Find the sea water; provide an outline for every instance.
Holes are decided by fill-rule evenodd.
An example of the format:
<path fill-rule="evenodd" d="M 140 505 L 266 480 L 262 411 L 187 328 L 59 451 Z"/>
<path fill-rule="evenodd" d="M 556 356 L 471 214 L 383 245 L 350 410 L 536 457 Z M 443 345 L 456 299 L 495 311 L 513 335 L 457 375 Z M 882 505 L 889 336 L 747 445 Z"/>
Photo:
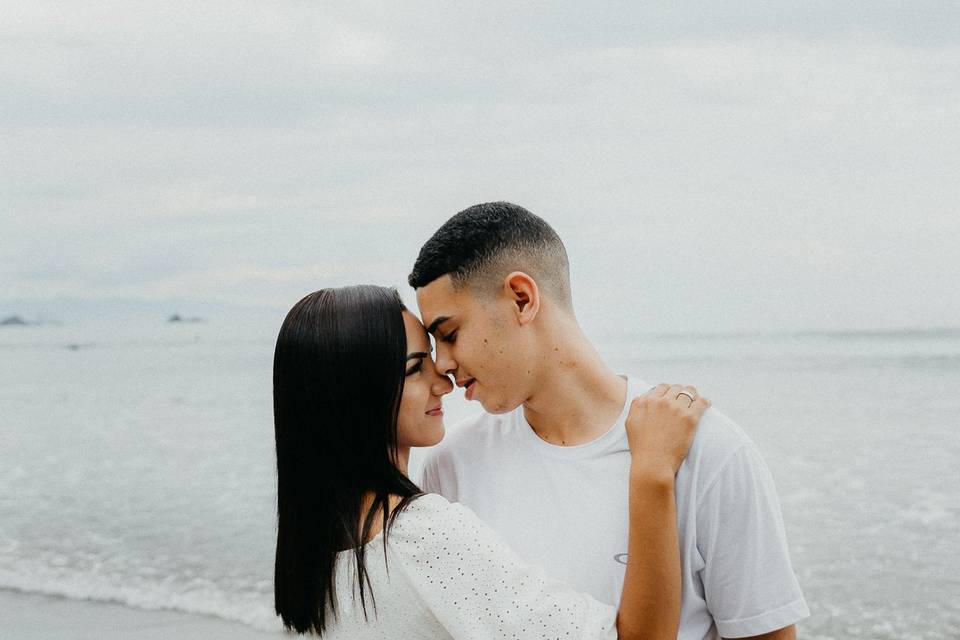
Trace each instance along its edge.
<path fill-rule="evenodd" d="M 276 526 L 271 380 L 274 331 L 229 329 L 217 323 L 161 323 L 110 330 L 62 326 L 5 327 L 0 338 L 0 588 L 211 614 L 264 629 L 280 629 L 272 610 L 272 568 Z M 795 568 L 813 615 L 801 625 L 801 636 L 812 639 L 960 638 L 960 553 L 960 330 L 656 336 L 609 333 L 595 336 L 599 349 L 615 368 L 653 382 L 691 382 L 749 433 L 761 448 L 777 482 Z M 450 424 L 479 408 L 455 397 L 446 404 Z"/>

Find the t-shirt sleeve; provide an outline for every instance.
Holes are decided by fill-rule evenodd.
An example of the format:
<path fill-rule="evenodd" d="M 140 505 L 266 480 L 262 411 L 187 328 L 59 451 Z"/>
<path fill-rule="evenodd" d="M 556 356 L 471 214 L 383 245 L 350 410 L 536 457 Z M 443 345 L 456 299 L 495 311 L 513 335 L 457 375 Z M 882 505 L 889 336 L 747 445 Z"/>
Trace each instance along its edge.
<path fill-rule="evenodd" d="M 530 639 L 616 640 L 616 609 L 548 577 L 540 568 L 525 563 L 487 526 L 469 509 L 434 495 L 425 495 L 410 504 L 389 533 L 392 562 L 397 561 L 421 599 L 454 640 Z"/>
<path fill-rule="evenodd" d="M 808 616 L 809 612 L 791 564 L 779 502 L 771 474 L 755 446 L 748 444 L 740 447 L 725 463 L 700 498 L 697 519 L 697 545 L 704 561 L 702 579 L 707 605 L 723 638 L 734 638 L 758 635 L 787 627 Z"/>
<path fill-rule="evenodd" d="M 455 499 L 448 496 L 444 493 L 439 465 L 438 454 L 432 451 L 425 460 L 422 467 L 420 485 L 421 490 L 427 493 L 434 493 L 444 495 L 450 499 Z"/>

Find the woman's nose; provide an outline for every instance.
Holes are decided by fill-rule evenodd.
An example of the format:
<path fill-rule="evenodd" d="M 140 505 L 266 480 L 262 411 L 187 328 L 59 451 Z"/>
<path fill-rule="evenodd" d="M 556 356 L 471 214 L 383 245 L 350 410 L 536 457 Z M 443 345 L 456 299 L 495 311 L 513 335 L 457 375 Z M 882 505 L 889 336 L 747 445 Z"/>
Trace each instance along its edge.
<path fill-rule="evenodd" d="M 432 386 L 433 395 L 438 396 L 446 395 L 452 391 L 453 387 L 453 383 L 448 376 L 444 375 L 436 374 L 436 380 Z"/>

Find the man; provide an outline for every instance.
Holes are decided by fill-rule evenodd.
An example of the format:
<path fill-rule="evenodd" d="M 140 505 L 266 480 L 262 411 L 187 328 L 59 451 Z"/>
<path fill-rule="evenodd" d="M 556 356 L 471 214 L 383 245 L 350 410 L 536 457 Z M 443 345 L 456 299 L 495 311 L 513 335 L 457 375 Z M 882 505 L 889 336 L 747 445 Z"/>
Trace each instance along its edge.
<path fill-rule="evenodd" d="M 607 603 L 618 603 L 625 571 L 628 527 L 628 478 L 630 459 L 624 423 L 631 399 L 651 386 L 633 377 L 619 376 L 607 367 L 580 328 L 573 311 L 567 255 L 560 238 L 546 222 L 517 205 L 501 202 L 472 206 L 450 219 L 424 244 L 408 281 L 415 288 L 423 322 L 437 342 L 436 367 L 466 389 L 467 400 L 479 400 L 486 412 L 457 426 L 425 461 L 422 488 L 469 506 L 526 560 L 540 565 L 553 575 Z M 809 614 L 791 566 L 778 502 L 770 474 L 753 442 L 730 419 L 711 409 L 702 417 L 692 449 L 676 477 L 676 490 L 683 590 L 679 638 L 686 640 L 723 637 L 795 638 L 795 623 Z"/>

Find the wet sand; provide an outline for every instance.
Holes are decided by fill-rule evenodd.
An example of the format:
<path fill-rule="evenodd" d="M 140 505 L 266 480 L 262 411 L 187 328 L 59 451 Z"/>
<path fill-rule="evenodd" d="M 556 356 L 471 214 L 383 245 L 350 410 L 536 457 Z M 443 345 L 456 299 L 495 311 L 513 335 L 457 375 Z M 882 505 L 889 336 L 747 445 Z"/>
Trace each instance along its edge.
<path fill-rule="evenodd" d="M 272 640 L 299 638 L 296 634 L 273 633 L 257 630 L 242 624 L 213 617 L 174 611 L 147 611 L 112 603 L 101 603 L 4 590 L 0 590 L 0 637 L 11 640 L 45 640 L 52 637 L 61 640 L 168 640 L 174 638 L 178 640 Z"/>

